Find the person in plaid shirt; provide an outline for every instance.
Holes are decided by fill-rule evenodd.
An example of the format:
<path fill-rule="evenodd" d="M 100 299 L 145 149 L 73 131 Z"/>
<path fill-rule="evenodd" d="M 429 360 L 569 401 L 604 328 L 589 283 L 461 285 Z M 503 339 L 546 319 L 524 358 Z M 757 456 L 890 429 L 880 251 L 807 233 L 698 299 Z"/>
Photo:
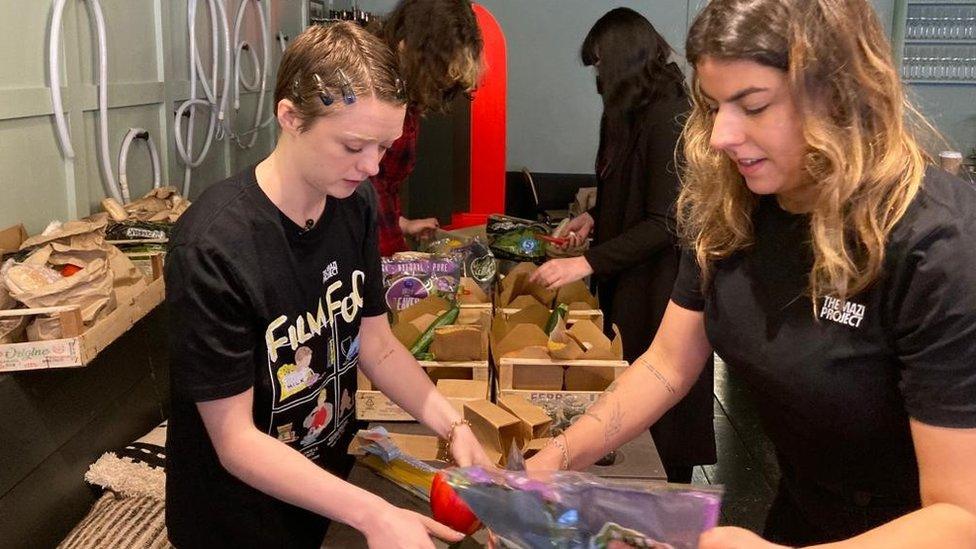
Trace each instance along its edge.
<path fill-rule="evenodd" d="M 388 256 L 407 249 L 404 235 L 419 238 L 430 237 L 439 225 L 436 218 L 408 219 L 403 216 L 399 197 L 402 186 L 414 169 L 420 118 L 427 112 L 446 112 L 451 102 L 459 95 L 470 97 L 481 71 L 481 35 L 469 0 L 401 0 L 386 19 L 380 34 L 391 48 L 399 53 L 400 70 L 406 83 L 409 104 L 401 136 L 386 153 L 380 164 L 379 173 L 370 179 L 376 191 L 379 208 L 377 220 L 381 256 Z"/>

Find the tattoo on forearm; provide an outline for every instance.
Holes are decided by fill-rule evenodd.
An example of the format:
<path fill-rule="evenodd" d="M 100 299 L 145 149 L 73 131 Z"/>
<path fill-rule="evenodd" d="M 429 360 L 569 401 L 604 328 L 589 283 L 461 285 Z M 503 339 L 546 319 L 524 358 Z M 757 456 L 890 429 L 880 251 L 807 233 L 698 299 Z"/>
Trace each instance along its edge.
<path fill-rule="evenodd" d="M 599 423 L 603 423 L 604 420 L 598 412 L 598 409 L 603 408 L 606 404 L 609 398 L 609 394 L 614 392 L 617 388 L 617 382 L 615 379 L 599 397 L 595 403 L 589 407 L 583 415 L 593 418 Z"/>
<path fill-rule="evenodd" d="M 667 391 L 672 394 L 676 394 L 676 390 L 662 373 L 658 370 L 648 361 L 644 359 L 640 359 L 640 361 L 647 370 L 651 373 L 663 384 Z"/>
<path fill-rule="evenodd" d="M 622 431 L 624 413 L 619 402 L 615 401 L 611 406 L 610 415 L 605 428 L 604 433 L 605 451 L 612 449 L 612 438 Z"/>
<path fill-rule="evenodd" d="M 386 351 L 376 363 L 376 367 L 382 365 L 386 360 L 392 356 L 395 350 L 395 347 L 391 346 Z"/>

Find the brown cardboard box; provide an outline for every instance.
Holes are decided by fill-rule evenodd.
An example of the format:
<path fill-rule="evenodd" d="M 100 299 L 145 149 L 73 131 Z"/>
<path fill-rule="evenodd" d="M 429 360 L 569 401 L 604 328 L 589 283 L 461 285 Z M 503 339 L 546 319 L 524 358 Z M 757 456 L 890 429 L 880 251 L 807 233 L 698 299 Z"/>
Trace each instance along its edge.
<path fill-rule="evenodd" d="M 561 361 L 549 359 L 530 359 L 520 358 L 502 358 L 497 362 L 499 395 L 508 394 L 500 391 L 510 390 L 538 392 L 603 392 L 609 384 L 623 373 L 629 366 L 627 362 L 622 360 L 589 360 Z"/>
<path fill-rule="evenodd" d="M 552 421 L 544 409 L 519 396 L 503 395 L 497 399 L 498 406 L 516 416 L 521 421 L 521 433 L 523 444 L 535 439 L 546 437 L 549 433 Z"/>
<path fill-rule="evenodd" d="M 482 310 L 475 314 L 468 314 L 463 318 L 459 317 L 458 321 L 455 325 L 436 328 L 430 350 L 436 361 L 488 361 L 489 326 L 491 321 L 490 311 Z"/>
<path fill-rule="evenodd" d="M 552 437 L 545 437 L 528 441 L 522 449 L 523 455 L 526 459 L 531 457 L 540 451 L 548 444 Z"/>
<path fill-rule="evenodd" d="M 520 420 L 508 412 L 486 400 L 477 400 L 465 403 L 464 408 L 464 418 L 471 423 L 471 427 L 477 438 L 486 449 L 498 454 L 500 463 L 500 457 L 505 454 L 513 442 L 519 439 L 521 428 Z"/>
<path fill-rule="evenodd" d="M 28 235 L 25 228 L 22 224 L 17 224 L 0 231 L 0 256 L 18 251 L 22 243 L 28 239 Z"/>
<path fill-rule="evenodd" d="M 555 298 L 555 305 L 566 303 L 570 310 L 576 310 L 599 309 L 599 304 L 598 300 L 589 290 L 585 283 L 581 280 L 565 285 L 558 289 Z"/>
<path fill-rule="evenodd" d="M 510 323 L 501 315 L 496 315 L 491 326 L 491 344 L 493 356 L 497 359 L 509 356 L 526 356 L 525 349 L 532 347 L 539 347 L 547 354 L 548 337 L 541 326 L 533 322 L 518 322 Z M 533 356 L 538 356 L 538 352 L 529 352 Z"/>
<path fill-rule="evenodd" d="M 525 262 L 518 265 L 509 272 L 507 276 L 498 283 L 495 303 L 496 307 L 505 308 L 512 306 L 513 301 L 520 296 L 530 296 L 546 307 L 551 306 L 556 292 L 546 289 L 542 284 L 529 282 L 530 275 L 538 268 L 533 264 Z M 527 303 L 524 299 L 522 302 Z"/>
<path fill-rule="evenodd" d="M 491 299 L 477 283 L 474 279 L 467 277 L 462 277 L 460 280 L 457 299 L 460 304 L 464 305 L 487 304 L 491 304 Z"/>
<path fill-rule="evenodd" d="M 397 312 L 392 325 L 393 333 L 402 344 L 409 349 L 419 339 L 422 334 L 437 317 L 448 310 L 452 305 L 446 300 L 436 296 L 431 296 L 407 308 Z"/>
<path fill-rule="evenodd" d="M 550 312 L 541 306 L 533 306 L 509 315 L 503 312 L 496 314 L 491 329 L 491 342 L 492 352 L 496 360 L 503 358 L 552 358 L 558 360 L 621 360 L 623 355 L 622 343 L 618 329 L 614 327 L 615 336 L 612 341 L 604 335 L 602 330 L 590 320 L 580 319 L 567 329 L 564 321 L 560 320 L 551 337 L 546 335 L 544 328 L 549 316 Z"/>
<path fill-rule="evenodd" d="M 476 400 L 486 400 L 489 396 L 489 384 L 487 380 L 445 379 L 441 379 L 437 381 L 436 387 L 459 412 L 463 417 L 464 411 L 464 404 Z"/>

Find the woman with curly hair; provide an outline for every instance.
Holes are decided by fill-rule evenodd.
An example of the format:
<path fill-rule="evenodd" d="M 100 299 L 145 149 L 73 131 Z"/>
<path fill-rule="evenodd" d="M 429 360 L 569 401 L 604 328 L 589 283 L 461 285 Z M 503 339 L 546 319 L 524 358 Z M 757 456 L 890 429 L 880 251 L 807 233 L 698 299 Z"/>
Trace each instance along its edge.
<path fill-rule="evenodd" d="M 398 52 L 400 69 L 406 82 L 408 98 L 408 108 L 402 135 L 387 153 L 380 166 L 380 172 L 371 179 L 379 200 L 378 217 L 381 255 L 388 256 L 407 249 L 404 234 L 415 238 L 430 236 L 438 226 L 437 218 L 407 219 L 402 214 L 399 195 L 402 186 L 414 170 L 420 118 L 428 112 L 445 113 L 456 97 L 470 94 L 476 86 L 481 70 L 482 39 L 472 8 L 469 0 L 401 0 L 384 21 L 380 34 L 393 51 Z"/>
<path fill-rule="evenodd" d="M 782 477 L 764 532 L 768 541 L 739 528 L 719 528 L 702 535 L 700 548 L 756 548 L 836 543 L 830 547 L 976 547 L 976 357 L 976 190 L 935 167 L 919 142 L 920 128 L 930 128 L 906 100 L 883 29 L 868 0 L 712 0 L 695 19 L 685 48 L 694 73 L 691 115 L 684 129 L 685 173 L 678 205 L 679 230 L 689 246 L 661 326 L 649 348 L 592 409 L 557 442 L 530 460 L 529 468 L 584 467 L 643 430 L 687 392 L 714 349 L 752 389 L 766 431 L 775 446 Z"/>

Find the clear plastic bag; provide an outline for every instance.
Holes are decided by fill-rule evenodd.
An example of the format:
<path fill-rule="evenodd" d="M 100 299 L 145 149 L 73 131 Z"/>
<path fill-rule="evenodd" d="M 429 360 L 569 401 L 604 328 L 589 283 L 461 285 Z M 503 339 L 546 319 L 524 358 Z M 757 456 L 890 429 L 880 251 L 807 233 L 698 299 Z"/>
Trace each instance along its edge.
<path fill-rule="evenodd" d="M 633 547 L 696 549 L 700 533 L 717 525 L 722 493 L 721 488 L 648 482 L 608 480 L 584 473 L 568 472 L 534 473 L 470 468 L 447 470 L 447 481 L 483 523 L 511 547 L 529 549 L 545 548 L 586 549 L 607 547 L 611 541 L 621 541 Z"/>

